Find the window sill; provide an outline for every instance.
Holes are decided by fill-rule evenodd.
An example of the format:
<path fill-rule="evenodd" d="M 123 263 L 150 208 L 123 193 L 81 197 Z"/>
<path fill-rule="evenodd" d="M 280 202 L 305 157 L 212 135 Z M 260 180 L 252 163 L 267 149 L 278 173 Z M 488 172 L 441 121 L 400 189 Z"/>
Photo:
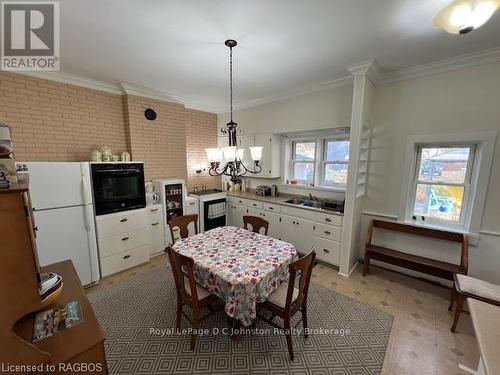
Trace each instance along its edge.
<path fill-rule="evenodd" d="M 336 192 L 341 193 L 345 193 L 347 189 L 343 188 L 329 187 L 321 186 L 317 186 L 301 185 L 299 184 L 295 185 L 282 183 L 280 186 L 281 187 L 293 188 L 300 189 L 304 189 L 322 191 Z"/>

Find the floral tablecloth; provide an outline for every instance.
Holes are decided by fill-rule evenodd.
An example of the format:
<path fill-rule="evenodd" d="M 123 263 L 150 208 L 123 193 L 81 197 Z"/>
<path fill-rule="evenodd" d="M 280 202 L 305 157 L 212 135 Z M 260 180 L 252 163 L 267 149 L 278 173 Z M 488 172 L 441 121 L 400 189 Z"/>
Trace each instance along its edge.
<path fill-rule="evenodd" d="M 227 226 L 217 228 L 176 242 L 173 246 L 173 250 L 194 260 L 195 279 L 203 286 L 226 302 L 225 311 L 229 316 L 240 321 L 244 325 L 248 327 L 256 317 L 256 303 L 264 301 L 280 284 L 284 280 L 288 278 L 288 265 L 297 258 L 297 253 L 293 245 L 261 234 L 254 233 L 238 227 Z"/>

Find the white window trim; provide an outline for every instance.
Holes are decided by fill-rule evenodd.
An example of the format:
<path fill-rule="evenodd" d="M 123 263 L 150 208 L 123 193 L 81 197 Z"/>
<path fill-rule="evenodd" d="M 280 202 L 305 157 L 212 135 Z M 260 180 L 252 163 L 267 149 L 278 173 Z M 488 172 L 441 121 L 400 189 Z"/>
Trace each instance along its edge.
<path fill-rule="evenodd" d="M 314 170 L 313 182 L 313 186 L 315 186 L 317 179 L 317 171 L 318 157 L 317 138 L 300 138 L 291 140 L 291 153 L 292 155 L 289 163 L 289 176 L 294 176 L 294 169 L 295 163 L 304 163 L 302 164 L 308 163 L 313 164 Z M 295 159 L 295 152 L 296 154 L 295 145 L 297 143 L 315 143 L 315 150 L 314 159 L 311 161 L 307 161 L 299 160 Z M 305 184 L 299 184 L 302 186 L 310 186 Z M 304 180 L 297 180 L 300 182 L 304 182 Z"/>
<path fill-rule="evenodd" d="M 413 207 L 412 203 L 414 199 L 413 179 L 416 172 L 417 162 L 417 147 L 423 144 L 428 145 L 452 144 L 461 145 L 476 145 L 473 163 L 472 173 L 470 180 L 471 185 L 468 193 L 468 197 L 464 197 L 467 201 L 467 206 L 463 209 L 465 217 L 461 225 L 450 223 L 423 222 L 419 221 L 418 224 L 435 228 L 452 230 L 460 232 L 476 234 L 479 232 L 484 208 L 492 163 L 497 132 L 494 131 L 490 132 L 485 132 L 450 134 L 422 135 L 409 136 L 407 139 L 406 154 L 403 175 L 399 219 L 406 222 L 413 223 L 417 223 L 412 219 L 413 211 Z"/>
<path fill-rule="evenodd" d="M 282 160 L 282 185 L 287 187 L 312 189 L 328 191 L 345 192 L 346 187 L 341 185 L 325 185 L 323 182 L 323 172 L 322 172 L 324 152 L 324 140 L 343 140 L 350 141 L 349 128 L 345 128 L 337 128 L 333 130 L 325 131 L 296 132 L 294 133 L 282 134 L 282 149 L 284 153 Z M 293 142 L 308 142 L 313 141 L 316 143 L 315 154 L 314 186 L 298 184 L 296 185 L 287 184 L 286 181 L 291 179 L 293 175 L 293 162 L 292 158 L 293 148 Z"/>
<path fill-rule="evenodd" d="M 327 142 L 332 141 L 347 141 L 351 142 L 349 138 L 340 137 L 322 137 L 322 150 L 320 177 L 320 182 L 319 186 L 324 187 L 336 189 L 341 189 L 345 190 L 347 185 L 347 180 L 345 184 L 331 183 L 325 182 L 325 169 L 327 164 L 346 164 L 349 168 L 349 161 L 342 160 L 338 160 L 326 161 L 326 146 Z"/>

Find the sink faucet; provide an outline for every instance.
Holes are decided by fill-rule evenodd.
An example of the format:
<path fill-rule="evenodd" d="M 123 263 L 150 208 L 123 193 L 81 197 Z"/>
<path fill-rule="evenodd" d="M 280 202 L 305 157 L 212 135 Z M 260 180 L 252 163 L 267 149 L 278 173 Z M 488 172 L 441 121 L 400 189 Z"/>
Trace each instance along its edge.
<path fill-rule="evenodd" d="M 309 195 L 310 200 L 314 200 L 314 198 L 310 192 Z"/>

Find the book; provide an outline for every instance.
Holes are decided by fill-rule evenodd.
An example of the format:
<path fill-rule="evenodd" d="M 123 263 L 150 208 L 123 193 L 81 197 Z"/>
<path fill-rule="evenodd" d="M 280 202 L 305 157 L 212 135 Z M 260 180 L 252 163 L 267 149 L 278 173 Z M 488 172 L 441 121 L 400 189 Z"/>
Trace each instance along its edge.
<path fill-rule="evenodd" d="M 74 326 L 81 323 L 83 321 L 80 307 L 77 301 L 73 301 L 64 306 L 59 306 L 39 313 L 35 316 L 35 320 L 33 336 L 33 343 L 37 342 L 52 336 L 63 330 Z"/>

